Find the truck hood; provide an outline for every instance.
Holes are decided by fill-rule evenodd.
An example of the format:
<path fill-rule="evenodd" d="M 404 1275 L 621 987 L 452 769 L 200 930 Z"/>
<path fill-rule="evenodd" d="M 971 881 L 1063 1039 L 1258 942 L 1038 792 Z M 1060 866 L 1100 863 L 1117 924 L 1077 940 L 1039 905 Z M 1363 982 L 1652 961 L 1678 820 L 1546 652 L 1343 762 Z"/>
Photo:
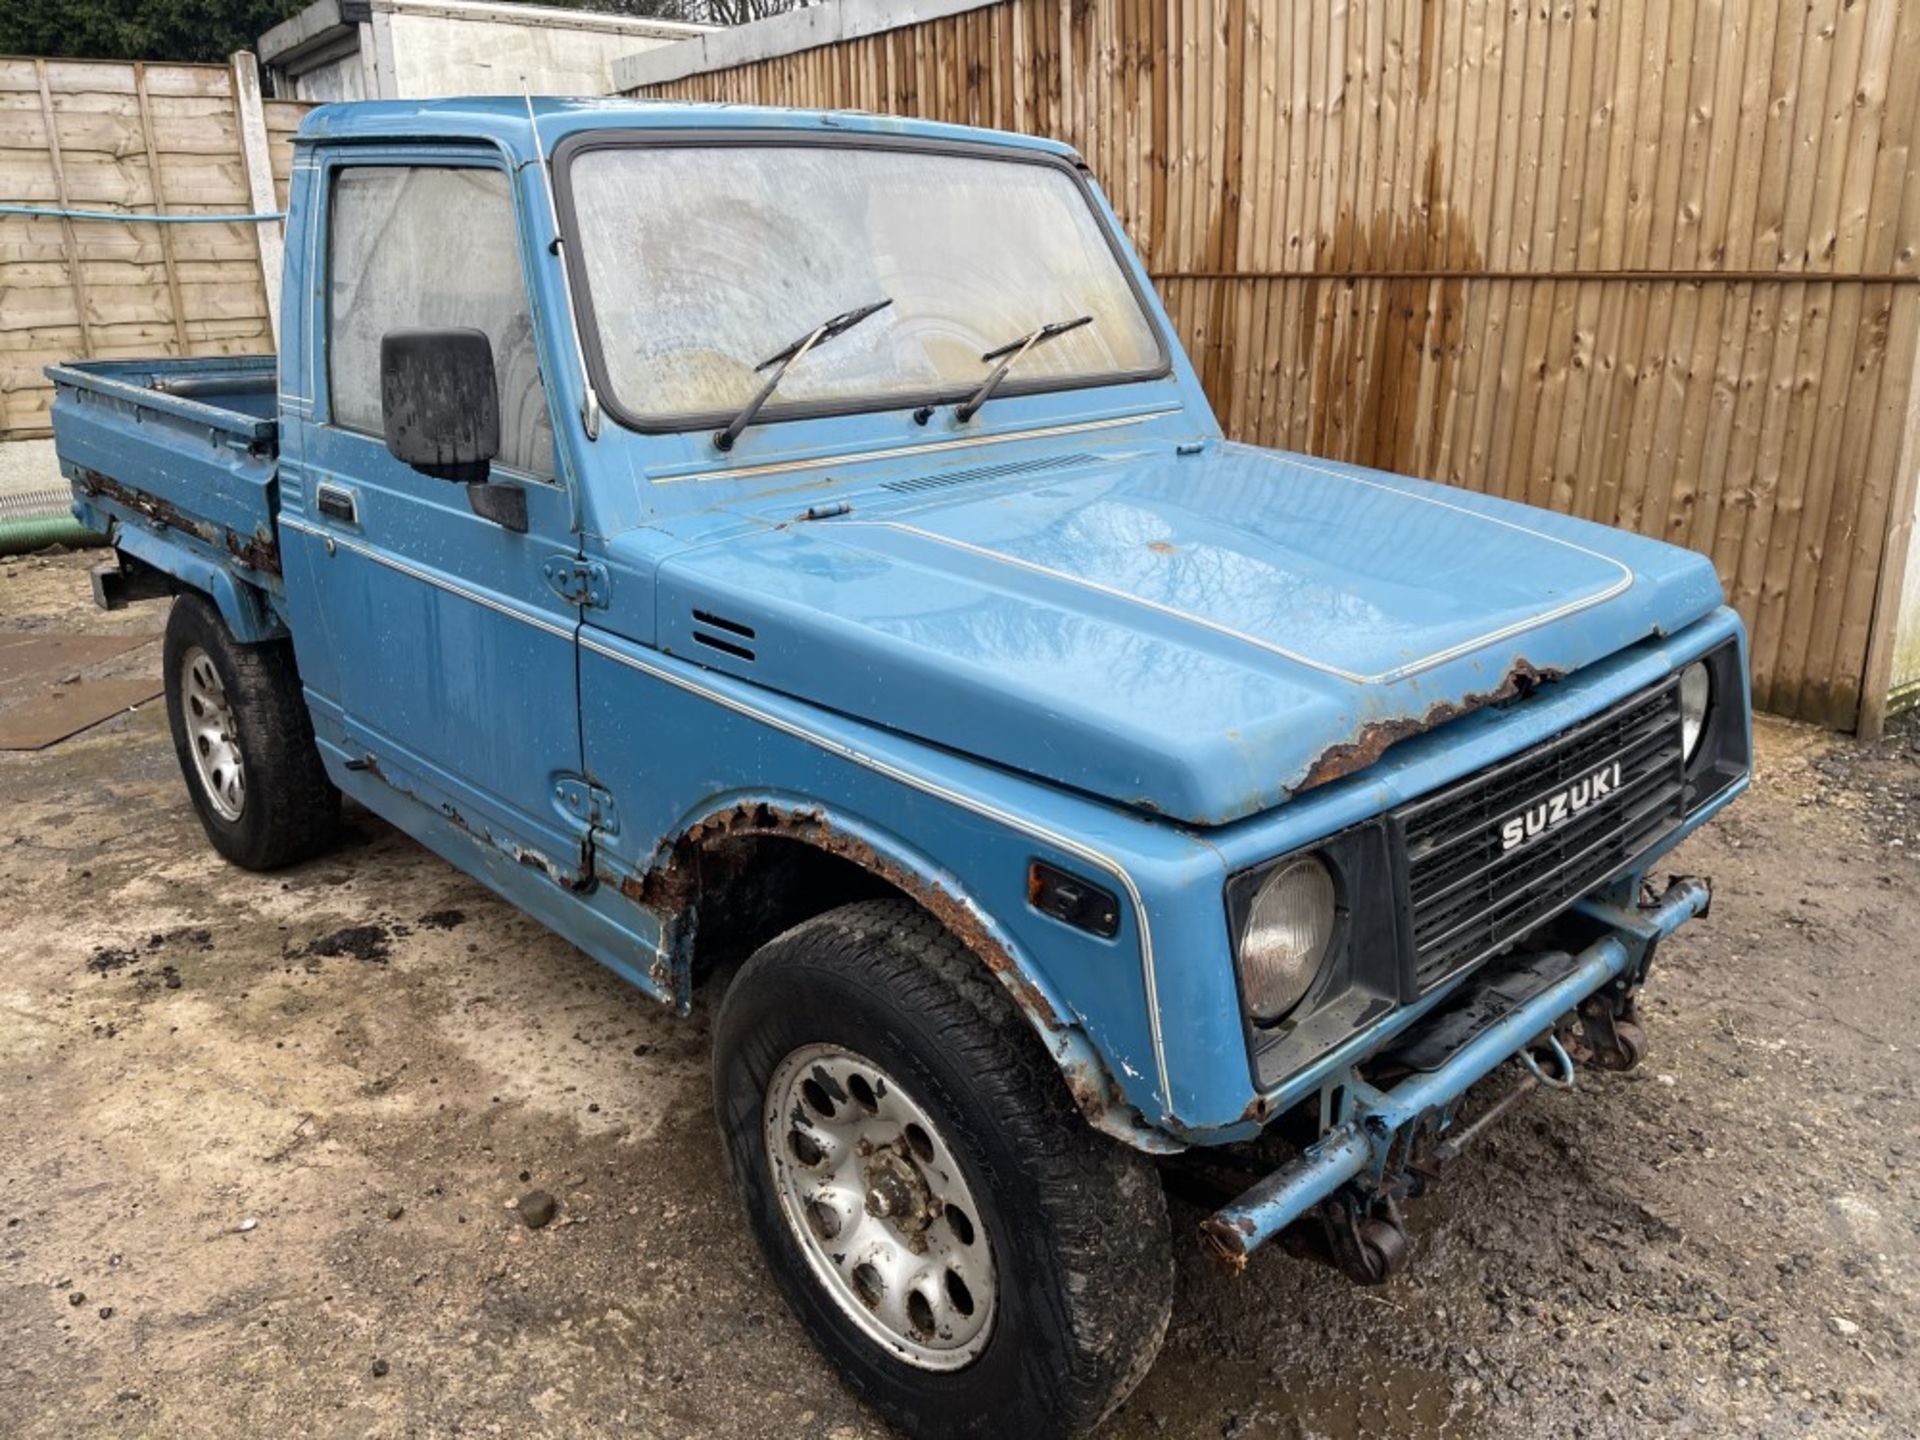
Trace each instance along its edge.
<path fill-rule="evenodd" d="M 756 683 L 1089 794 L 1204 826 L 1236 820 L 1370 763 L 1389 743 L 1701 618 L 1720 602 L 1718 578 L 1704 557 L 1640 537 L 1461 490 L 1291 455 L 1210 442 L 1194 454 L 1166 448 L 911 476 L 857 497 L 850 514 L 775 524 L 678 552 L 658 570 L 657 639 L 663 649 Z"/>

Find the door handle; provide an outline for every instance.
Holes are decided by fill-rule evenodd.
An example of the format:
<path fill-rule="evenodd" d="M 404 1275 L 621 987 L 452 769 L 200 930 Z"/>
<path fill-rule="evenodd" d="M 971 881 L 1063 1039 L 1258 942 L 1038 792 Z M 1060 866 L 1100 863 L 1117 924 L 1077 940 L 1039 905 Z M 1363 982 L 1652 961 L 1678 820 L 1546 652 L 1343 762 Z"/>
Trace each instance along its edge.
<path fill-rule="evenodd" d="M 315 498 L 316 507 L 320 514 L 334 520 L 350 525 L 357 525 L 357 501 L 352 491 L 343 487 L 323 482 L 316 487 Z"/>

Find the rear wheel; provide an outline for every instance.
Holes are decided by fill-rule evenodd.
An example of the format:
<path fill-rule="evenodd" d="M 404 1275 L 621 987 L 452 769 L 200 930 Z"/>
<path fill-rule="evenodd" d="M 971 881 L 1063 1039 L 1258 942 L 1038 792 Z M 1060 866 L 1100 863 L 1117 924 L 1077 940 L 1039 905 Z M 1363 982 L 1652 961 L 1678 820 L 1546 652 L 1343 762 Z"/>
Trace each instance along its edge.
<path fill-rule="evenodd" d="M 325 774 L 287 643 L 243 645 L 234 639 L 214 606 L 201 595 L 179 596 L 169 616 L 163 655 L 166 703 L 176 752 L 193 803 L 212 846 L 226 859 L 246 868 L 264 871 L 321 854 L 332 841 L 338 823 L 339 795 Z"/>
<path fill-rule="evenodd" d="M 1156 1173 L 1143 1157 L 1092 1131 L 1074 1108 L 1056 1069 L 1000 985 L 932 918 L 905 900 L 846 905 L 794 928 L 753 955 L 727 992 L 716 1027 L 715 1093 L 730 1172 L 762 1250 L 797 1316 L 850 1385 L 907 1432 L 917 1436 L 1071 1436 L 1092 1427 L 1132 1390 L 1153 1363 L 1170 1313 L 1172 1272 L 1165 1205 Z"/>

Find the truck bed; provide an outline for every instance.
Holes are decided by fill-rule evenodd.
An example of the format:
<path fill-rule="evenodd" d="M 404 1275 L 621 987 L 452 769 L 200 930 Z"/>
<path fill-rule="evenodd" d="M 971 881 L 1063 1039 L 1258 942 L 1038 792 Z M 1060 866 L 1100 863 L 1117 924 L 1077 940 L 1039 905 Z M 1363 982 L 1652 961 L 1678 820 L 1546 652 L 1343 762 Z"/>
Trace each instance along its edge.
<path fill-rule="evenodd" d="M 277 361 L 272 355 L 75 362 L 46 370 L 57 389 L 51 418 L 62 472 L 73 487 L 79 518 L 113 532 L 122 549 L 139 553 L 141 530 L 165 543 L 189 546 L 205 560 L 235 566 L 251 582 L 277 592 L 280 566 L 277 538 Z"/>

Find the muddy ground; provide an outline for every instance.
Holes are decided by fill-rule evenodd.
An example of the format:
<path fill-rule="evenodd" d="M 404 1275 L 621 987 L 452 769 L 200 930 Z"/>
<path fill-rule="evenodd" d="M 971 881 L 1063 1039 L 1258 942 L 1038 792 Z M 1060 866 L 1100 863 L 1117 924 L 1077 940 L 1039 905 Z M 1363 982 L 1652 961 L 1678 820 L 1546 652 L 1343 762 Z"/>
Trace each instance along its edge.
<path fill-rule="evenodd" d="M 228 869 L 201 843 L 155 703 L 42 753 L 0 758 L 0 1435 L 518 1435 L 869 1437 L 885 1432 L 837 1386 L 764 1277 L 725 1187 L 707 1102 L 704 1018 L 681 1023 L 382 823 L 356 811 L 338 854 L 273 878 Z M 1194 1241 L 1198 1211 L 1175 1207 L 1178 1306 L 1164 1357 L 1109 1430 L 1116 1437 L 1917 1435 L 1920 1416 L 1920 741 L 1910 732 L 1870 751 L 1804 729 L 1763 722 L 1756 790 L 1673 863 L 1718 880 L 1715 912 L 1667 946 L 1646 1003 L 1653 1052 L 1642 1070 L 1531 1101 L 1413 1212 L 1415 1263 L 1373 1292 L 1272 1252 L 1236 1281 L 1215 1272 Z M 0 626 L 158 632 L 159 607 L 100 616 L 87 605 L 86 557 L 0 562 Z M 531 1232 L 506 1207 L 536 1186 L 559 1197 L 557 1222 Z M 112 675 L 158 665 L 154 645 L 98 669 Z"/>

